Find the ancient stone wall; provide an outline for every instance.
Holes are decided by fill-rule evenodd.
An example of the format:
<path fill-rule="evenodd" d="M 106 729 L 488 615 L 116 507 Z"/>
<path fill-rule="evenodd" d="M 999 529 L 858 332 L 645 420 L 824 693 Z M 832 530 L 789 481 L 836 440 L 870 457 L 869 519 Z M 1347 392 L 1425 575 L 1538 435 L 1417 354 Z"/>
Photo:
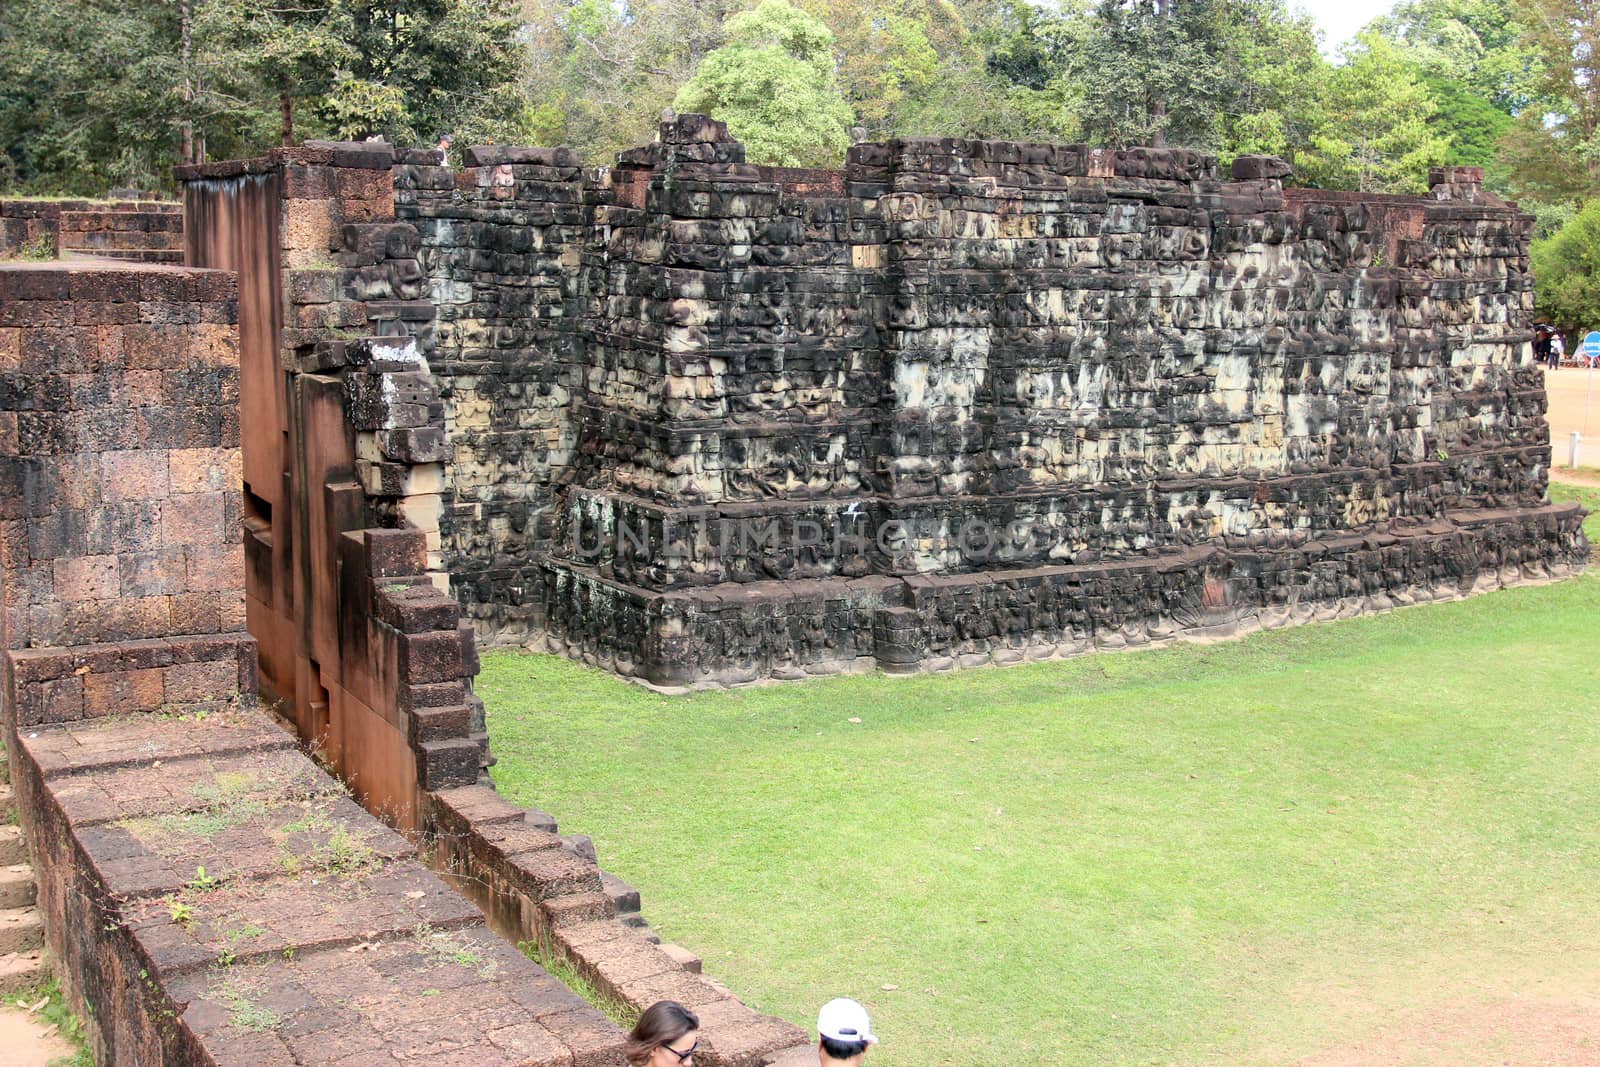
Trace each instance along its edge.
<path fill-rule="evenodd" d="M 396 218 L 415 225 L 426 284 L 417 289 L 438 310 L 434 336 L 423 343 L 443 406 L 447 435 L 447 481 L 441 523 L 445 566 L 468 614 L 507 632 L 525 632 L 543 586 L 543 563 L 552 542 L 552 487 L 568 465 L 577 442 L 570 410 L 586 373 L 575 325 L 584 313 L 580 301 L 590 218 L 603 193 L 583 183 L 577 156 L 568 149 L 468 148 L 465 171 L 458 173 L 435 162 L 402 163 L 395 168 Z"/>
<path fill-rule="evenodd" d="M 668 996 L 702 1012 L 701 1055 L 709 1064 L 756 1066 L 803 1047 L 804 1035 L 792 1025 L 754 1012 L 699 972 L 693 955 L 659 943 L 640 917 L 638 893 L 601 871 L 586 837 L 557 834 L 553 819 L 502 801 L 481 774 L 487 755 L 481 705 L 471 693 L 477 648 L 455 600 L 445 595 L 446 405 L 472 416 L 472 399 L 515 387 L 500 358 L 487 385 L 477 381 L 489 356 L 474 346 L 498 329 L 524 340 L 540 335 L 518 326 L 528 307 L 488 323 L 462 316 L 493 317 L 496 282 L 483 281 L 484 306 L 474 306 L 471 286 L 461 283 L 461 307 L 430 299 L 418 255 L 431 254 L 421 237 L 461 223 L 452 216 L 412 223 L 397 217 L 420 195 L 446 206 L 432 152 L 392 154 L 386 145 L 314 143 L 261 159 L 183 168 L 191 260 L 239 271 L 240 383 L 246 609 L 250 631 L 260 640 L 262 688 L 369 809 L 397 828 L 429 840 L 435 867 L 481 906 L 509 942 L 533 944 L 575 968 L 611 999 L 639 1009 Z M 494 217 L 486 217 L 474 235 L 492 245 Z M 499 402 L 495 418 L 514 418 L 519 404 Z"/>
<path fill-rule="evenodd" d="M 684 115 L 609 170 L 583 175 L 560 149 L 472 149 L 463 168 L 397 166 L 397 214 L 415 220 L 440 324 L 431 362 L 450 440 L 440 528 L 454 593 L 486 638 L 536 641 L 660 685 L 707 684 L 875 666 L 897 669 L 999 661 L 1296 621 L 1558 572 L 1584 559 L 1575 512 L 1546 505 L 1542 383 L 1528 365 L 1527 217 L 1486 193 L 1472 168 L 1440 169 L 1428 199 L 1285 189 L 1280 161 L 1246 157 L 1223 179 L 1211 158 L 1188 152 L 927 139 L 855 146 L 843 173 L 752 167 L 719 124 Z"/>
<path fill-rule="evenodd" d="M 0 581 L 5 593 L 0 648 L 54 648 L 177 635 L 240 633 L 244 628 L 239 487 L 238 389 L 234 282 L 226 273 L 44 264 L 10 264 L 0 269 Z M 99 690 L 91 674 L 71 682 L 76 698 L 54 706 L 92 717 L 115 713 L 121 699 L 160 696 L 162 680 L 154 675 L 122 678 Z"/>
<path fill-rule="evenodd" d="M 181 204 L 155 201 L 26 200 L 0 200 L 0 259 L 9 256 L 43 257 L 86 256 L 141 262 L 178 264 L 184 262 L 183 219 Z"/>
<path fill-rule="evenodd" d="M 57 975 L 87 1022 L 96 1062 L 113 1067 L 308 1065 L 367 1060 L 620 1066 L 622 1032 L 486 927 L 482 914 L 419 863 L 416 845 L 373 819 L 256 707 L 256 644 L 245 631 L 245 569 L 241 542 L 239 380 L 234 276 L 220 271 L 53 264 L 0 265 L 0 602 L 0 719 Z M 394 557 L 394 540 L 373 554 L 371 532 L 352 560 Z M 423 538 L 391 531 L 421 555 Z"/>

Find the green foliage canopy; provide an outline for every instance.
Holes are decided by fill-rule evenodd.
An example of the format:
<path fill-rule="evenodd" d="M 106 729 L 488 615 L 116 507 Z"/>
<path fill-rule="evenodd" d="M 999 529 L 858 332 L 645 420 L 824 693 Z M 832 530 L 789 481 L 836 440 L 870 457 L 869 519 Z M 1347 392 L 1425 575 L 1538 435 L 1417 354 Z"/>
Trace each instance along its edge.
<path fill-rule="evenodd" d="M 1368 33 L 1359 38 L 1345 64 L 1335 69 L 1328 84 L 1328 126 L 1313 136 L 1311 148 L 1300 159 L 1302 176 L 1328 187 L 1406 193 L 1424 193 L 1427 169 L 1444 161 L 1450 146 L 1428 127 L 1436 105 L 1416 71 L 1406 63 L 1395 46 L 1380 36 Z"/>
<path fill-rule="evenodd" d="M 745 143 L 750 161 L 787 166 L 818 166 L 839 164 L 848 145 L 852 113 L 834 81 L 833 36 L 824 23 L 782 0 L 764 0 L 756 9 L 734 15 L 726 24 L 728 44 L 708 54 L 674 99 L 679 110 L 709 113 L 727 122 L 731 133 Z"/>
<path fill-rule="evenodd" d="M 1535 241 L 1531 249 L 1532 268 L 1537 279 L 1537 305 L 1540 316 L 1561 327 L 1571 329 L 1600 329 L 1600 198 L 1589 203 L 1550 237 Z"/>
<path fill-rule="evenodd" d="M 383 135 L 397 144 L 416 144 L 447 130 L 470 140 L 513 136 L 523 107 L 516 81 L 522 50 L 513 0 L 162 0 L 136 6 L 105 0 L 10 0 L 0 31 L 0 188 L 87 194 L 102 194 L 111 185 L 168 186 L 171 164 L 191 159 L 251 155 L 290 137 Z"/>

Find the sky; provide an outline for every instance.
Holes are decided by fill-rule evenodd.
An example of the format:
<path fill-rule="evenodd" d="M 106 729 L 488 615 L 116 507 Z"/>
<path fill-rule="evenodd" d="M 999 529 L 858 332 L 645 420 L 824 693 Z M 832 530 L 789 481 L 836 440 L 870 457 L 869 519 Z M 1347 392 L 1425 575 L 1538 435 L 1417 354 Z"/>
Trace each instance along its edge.
<path fill-rule="evenodd" d="M 1295 0 L 1296 5 L 1313 17 L 1324 34 L 1323 53 L 1331 57 L 1338 47 L 1373 19 L 1387 13 L 1394 5 L 1395 0 Z"/>

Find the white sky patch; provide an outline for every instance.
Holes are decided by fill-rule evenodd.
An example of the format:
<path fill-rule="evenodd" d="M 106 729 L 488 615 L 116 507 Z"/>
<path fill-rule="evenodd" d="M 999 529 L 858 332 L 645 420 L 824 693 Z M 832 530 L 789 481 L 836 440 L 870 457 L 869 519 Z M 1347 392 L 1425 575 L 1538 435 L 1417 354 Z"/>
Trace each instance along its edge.
<path fill-rule="evenodd" d="M 1334 58 L 1340 46 L 1351 38 L 1372 20 L 1388 13 L 1394 5 L 1395 0 L 1295 0 L 1295 5 L 1312 16 L 1323 33 L 1322 50 L 1325 57 Z"/>

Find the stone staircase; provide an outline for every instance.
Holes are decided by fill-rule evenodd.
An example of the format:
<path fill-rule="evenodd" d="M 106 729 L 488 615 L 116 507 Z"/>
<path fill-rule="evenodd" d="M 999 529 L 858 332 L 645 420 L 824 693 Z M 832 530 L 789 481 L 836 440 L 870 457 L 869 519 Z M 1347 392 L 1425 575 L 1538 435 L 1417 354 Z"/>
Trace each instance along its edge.
<path fill-rule="evenodd" d="M 43 955 L 43 929 L 41 917 L 35 906 L 36 886 L 18 819 L 14 793 L 0 752 L 0 996 L 35 985 L 47 976 Z"/>

